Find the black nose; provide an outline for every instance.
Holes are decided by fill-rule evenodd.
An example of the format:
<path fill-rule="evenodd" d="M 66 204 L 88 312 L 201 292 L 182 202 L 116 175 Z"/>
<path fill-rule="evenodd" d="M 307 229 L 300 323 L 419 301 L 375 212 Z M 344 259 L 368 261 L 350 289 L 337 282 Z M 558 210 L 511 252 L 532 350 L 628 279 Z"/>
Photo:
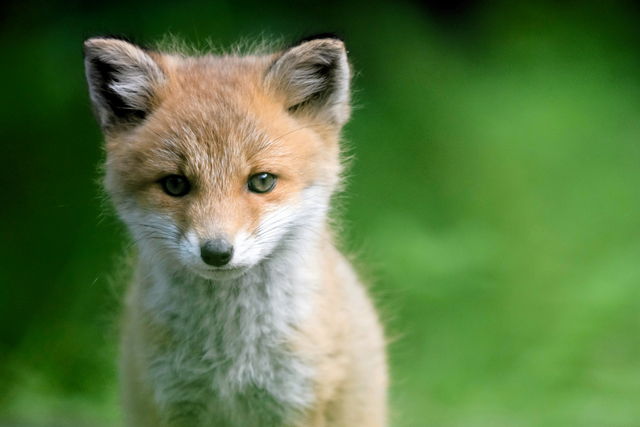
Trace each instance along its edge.
<path fill-rule="evenodd" d="M 218 267 L 225 265 L 230 261 L 233 255 L 233 246 L 226 239 L 221 238 L 208 241 L 201 247 L 201 259 L 207 264 Z"/>

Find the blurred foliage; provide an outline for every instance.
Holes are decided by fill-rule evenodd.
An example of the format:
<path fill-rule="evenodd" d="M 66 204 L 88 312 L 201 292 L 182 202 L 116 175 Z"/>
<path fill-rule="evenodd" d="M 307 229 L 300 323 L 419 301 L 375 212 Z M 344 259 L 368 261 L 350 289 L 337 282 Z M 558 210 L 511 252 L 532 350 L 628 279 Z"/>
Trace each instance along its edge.
<path fill-rule="evenodd" d="M 344 34 L 357 75 L 354 82 L 356 110 L 344 133 L 355 157 L 344 204 L 347 244 L 368 278 L 389 331 L 393 384 L 391 390 L 392 426 L 636 426 L 640 417 L 640 102 L 639 8 L 632 2 L 440 2 L 427 4 L 374 1 L 295 3 L 192 1 L 89 2 L 73 1 L 4 2 L 0 8 L 0 46 L 4 60 L 0 72 L 0 125 L 3 131 L 1 167 L 5 189 L 0 211 L 0 419 L 38 424 L 112 426 L 121 424 L 117 394 L 116 351 L 119 285 L 111 283 L 125 236 L 114 217 L 104 216 L 98 189 L 101 135 L 91 115 L 83 74 L 81 46 L 85 36 L 123 32 L 153 42 L 169 31 L 201 45 L 207 37 L 221 45 L 265 34 L 290 38 L 333 29 Z"/>

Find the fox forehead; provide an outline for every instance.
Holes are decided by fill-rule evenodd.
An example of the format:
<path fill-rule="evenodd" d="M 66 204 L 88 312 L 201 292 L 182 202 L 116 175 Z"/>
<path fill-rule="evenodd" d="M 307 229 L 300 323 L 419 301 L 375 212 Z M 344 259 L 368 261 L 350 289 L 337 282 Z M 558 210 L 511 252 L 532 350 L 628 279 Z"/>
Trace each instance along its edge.
<path fill-rule="evenodd" d="M 107 145 L 107 150 L 116 152 L 124 147 L 128 152 L 124 154 L 137 164 L 132 168 L 126 167 L 144 181 L 154 181 L 168 174 L 182 174 L 193 180 L 216 186 L 234 177 L 244 178 L 252 173 L 271 172 L 285 179 L 302 178 L 313 179 L 316 161 L 323 151 L 332 151 L 320 138 L 316 126 L 296 120 L 285 111 L 281 102 L 266 90 L 262 82 L 268 63 L 264 58 L 206 57 L 184 59 L 164 56 L 157 61 L 162 62 L 169 77 L 169 82 L 158 95 L 161 99 L 157 108 L 134 134 L 130 135 L 131 144 L 122 144 L 118 141 Z"/>

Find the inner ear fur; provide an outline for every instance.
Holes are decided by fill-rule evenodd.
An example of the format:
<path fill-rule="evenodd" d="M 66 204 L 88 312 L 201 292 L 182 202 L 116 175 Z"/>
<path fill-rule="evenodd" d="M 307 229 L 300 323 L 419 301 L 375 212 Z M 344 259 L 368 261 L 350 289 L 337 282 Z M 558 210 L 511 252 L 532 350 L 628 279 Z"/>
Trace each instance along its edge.
<path fill-rule="evenodd" d="M 273 63 L 266 72 L 265 83 L 284 100 L 285 107 L 291 114 L 312 116 L 339 126 L 343 125 L 348 120 L 350 113 L 350 70 L 347 58 L 347 54 L 343 41 L 333 38 L 324 38 L 305 41 L 284 51 Z"/>
<path fill-rule="evenodd" d="M 86 40 L 84 44 L 85 71 L 91 99 L 97 118 L 104 132 L 111 132 L 125 126 L 131 126 L 143 121 L 153 108 L 156 102 L 156 92 L 167 79 L 165 74 L 153 58 L 143 49 L 129 42 L 114 38 L 103 38 L 99 37 Z"/>

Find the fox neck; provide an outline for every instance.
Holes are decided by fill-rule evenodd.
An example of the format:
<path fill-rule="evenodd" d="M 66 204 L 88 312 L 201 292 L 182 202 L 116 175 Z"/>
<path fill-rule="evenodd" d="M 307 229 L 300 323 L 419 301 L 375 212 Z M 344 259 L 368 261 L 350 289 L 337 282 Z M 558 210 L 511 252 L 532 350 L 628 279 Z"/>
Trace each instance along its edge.
<path fill-rule="evenodd" d="M 275 407 L 300 408 L 310 404 L 312 393 L 309 379 L 312 374 L 309 367 L 289 351 L 287 346 L 299 324 L 313 312 L 313 297 L 320 285 L 320 245 L 324 244 L 322 233 L 315 232 L 287 240 L 275 253 L 240 277 L 219 283 L 181 272 L 170 273 L 163 266 L 146 263 L 143 258 L 140 272 L 149 278 L 142 299 L 147 312 L 175 338 L 171 351 L 161 357 L 171 365 L 181 367 L 180 376 L 164 381 L 168 389 L 177 386 L 173 382 L 185 383 L 201 381 L 203 373 L 208 373 L 216 391 L 228 407 L 238 404 L 237 396 L 265 393 L 267 401 L 274 401 Z M 167 378 L 165 371 L 151 375 L 157 378 Z M 166 394 L 167 404 L 172 400 L 171 394 Z"/>
<path fill-rule="evenodd" d="M 284 239 L 272 254 L 239 277 L 221 281 L 201 277 L 182 268 L 173 268 L 162 263 L 153 262 L 153 258 L 139 257 L 139 271 L 150 280 L 146 288 L 148 292 L 148 308 L 155 308 L 162 312 L 170 307 L 178 310 L 181 304 L 185 304 L 184 308 L 192 315 L 194 310 L 212 308 L 234 317 L 243 313 L 250 316 L 249 311 L 254 308 L 261 313 L 251 313 L 256 316 L 267 315 L 268 308 L 282 317 L 302 317 L 306 309 L 305 299 L 317 288 L 320 275 L 318 253 L 326 235 L 324 224 L 315 230 L 304 228 L 291 238 Z M 259 298 L 254 305 L 249 299 Z M 267 320 L 255 318 L 256 321 Z"/>

